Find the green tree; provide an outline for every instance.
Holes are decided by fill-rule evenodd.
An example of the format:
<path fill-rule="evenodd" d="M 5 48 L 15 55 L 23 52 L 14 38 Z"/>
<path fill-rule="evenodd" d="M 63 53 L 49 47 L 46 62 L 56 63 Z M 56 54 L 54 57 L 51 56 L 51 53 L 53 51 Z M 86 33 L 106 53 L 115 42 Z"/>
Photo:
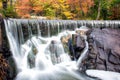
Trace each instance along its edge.
<path fill-rule="evenodd" d="M 2 7 L 0 10 L 0 11 L 4 17 L 9 17 L 13 18 L 17 17 L 17 13 L 15 12 L 14 5 L 10 5 L 12 4 L 11 1 L 13 0 L 0 0 Z"/>
<path fill-rule="evenodd" d="M 43 15 L 48 17 L 49 18 L 53 19 L 55 16 L 55 10 L 53 6 L 54 5 L 48 4 L 50 3 L 45 3 L 44 6 L 44 12 L 43 10 L 44 14 Z"/>
<path fill-rule="evenodd" d="M 112 0 L 109 0 L 109 1 L 108 0 L 94 0 L 94 6 L 91 8 L 91 12 L 89 13 L 90 15 L 89 16 L 91 15 L 91 17 L 93 19 L 99 20 L 102 19 L 105 20 L 108 19 L 108 16 L 109 16 L 109 10 L 112 2 Z M 91 14 L 92 14 L 92 15 Z"/>
<path fill-rule="evenodd" d="M 13 7 L 9 6 L 5 9 L 2 9 L 0 12 L 2 13 L 4 17 L 15 18 L 17 17 L 17 13 L 15 12 Z"/>

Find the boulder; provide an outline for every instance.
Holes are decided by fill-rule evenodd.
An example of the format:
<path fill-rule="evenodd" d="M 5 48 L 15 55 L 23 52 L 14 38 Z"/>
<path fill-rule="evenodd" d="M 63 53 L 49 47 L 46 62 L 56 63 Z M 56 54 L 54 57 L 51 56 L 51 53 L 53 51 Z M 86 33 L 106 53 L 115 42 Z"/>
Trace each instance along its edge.
<path fill-rule="evenodd" d="M 84 67 L 84 70 L 89 69 L 95 69 L 102 70 L 111 71 L 120 72 L 120 29 L 105 28 L 101 29 L 95 28 L 96 29 L 91 29 L 90 32 L 89 30 L 87 35 L 88 39 L 87 38 L 89 45 L 88 55 L 87 55 L 85 60 L 82 62 L 84 62 L 82 66 L 83 69 Z"/>

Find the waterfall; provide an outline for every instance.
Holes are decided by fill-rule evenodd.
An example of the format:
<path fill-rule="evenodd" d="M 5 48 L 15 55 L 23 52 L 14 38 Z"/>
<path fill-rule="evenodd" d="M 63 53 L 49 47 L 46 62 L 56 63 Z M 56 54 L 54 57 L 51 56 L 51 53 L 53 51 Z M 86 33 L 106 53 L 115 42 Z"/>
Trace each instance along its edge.
<path fill-rule="evenodd" d="M 87 54 L 87 53 L 89 46 L 88 48 L 88 43 L 85 38 L 85 47 L 81 54 L 81 55 L 78 60 L 77 62 L 77 66 L 80 67 L 81 63 Z M 86 37 L 86 36 L 85 35 L 85 37 Z"/>
<path fill-rule="evenodd" d="M 108 27 L 112 26 L 114 29 L 114 25 L 117 25 L 117 27 L 120 27 L 120 25 L 119 21 L 97 21 L 98 22 L 92 21 L 84 21 L 60 20 L 37 20 L 31 19 L 33 20 L 25 19 L 6 19 L 8 20 L 4 20 L 6 32 L 10 46 L 11 51 L 12 53 L 18 69 L 18 73 L 16 79 L 14 80 L 81 80 L 95 80 L 89 77 L 78 72 L 78 65 L 79 67 L 81 63 L 87 53 L 88 48 L 88 44 L 87 40 L 85 40 L 86 46 L 77 62 L 75 61 L 71 61 L 70 56 L 65 52 L 62 44 L 60 40 L 61 37 L 69 33 L 72 34 L 76 33 L 73 31 L 77 28 L 80 28 L 80 26 L 87 26 L 91 28 L 96 27 Z M 51 49 L 52 47 L 52 51 Z"/>

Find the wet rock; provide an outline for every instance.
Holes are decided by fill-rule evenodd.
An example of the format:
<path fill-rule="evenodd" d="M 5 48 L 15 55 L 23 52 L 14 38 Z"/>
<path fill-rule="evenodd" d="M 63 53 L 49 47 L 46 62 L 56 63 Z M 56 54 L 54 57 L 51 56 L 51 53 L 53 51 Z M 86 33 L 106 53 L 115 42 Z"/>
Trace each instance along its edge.
<path fill-rule="evenodd" d="M 6 74 L 8 74 L 8 78 L 6 79 L 11 80 L 12 80 L 16 77 L 17 73 L 17 67 L 14 60 L 12 56 L 11 56 L 6 59 L 8 63 L 9 67 L 9 71 L 8 69 L 9 72 Z"/>
<path fill-rule="evenodd" d="M 7 74 L 9 71 L 9 66 L 6 60 L 6 58 L 5 60 L 2 54 L 0 54 L 0 80 L 7 80 L 8 76 L 8 74 Z"/>
<path fill-rule="evenodd" d="M 0 80 L 13 80 L 16 76 L 17 71 L 16 70 L 16 66 L 14 61 L 10 50 L 8 41 L 6 33 L 5 28 L 4 22 L 2 17 L 0 14 Z"/>
<path fill-rule="evenodd" d="M 91 30 L 87 35 L 88 37 L 89 49 L 87 57 L 85 60 L 86 63 L 83 64 L 83 67 L 86 67 L 86 69 L 95 69 L 104 70 L 111 71 L 120 72 L 120 29 L 115 29 L 105 28 L 101 29 L 95 28 L 96 29 L 91 29 Z"/>

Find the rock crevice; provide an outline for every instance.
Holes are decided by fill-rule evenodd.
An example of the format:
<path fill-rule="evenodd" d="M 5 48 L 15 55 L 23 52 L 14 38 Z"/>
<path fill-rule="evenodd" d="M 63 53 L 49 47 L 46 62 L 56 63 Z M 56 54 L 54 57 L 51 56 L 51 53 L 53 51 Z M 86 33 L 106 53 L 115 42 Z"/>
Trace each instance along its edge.
<path fill-rule="evenodd" d="M 88 54 L 86 58 L 83 62 L 84 62 L 82 67 L 86 67 L 86 69 L 95 69 L 102 70 L 111 71 L 120 72 L 120 34 L 119 36 L 120 32 L 120 29 L 112 29 L 108 28 L 100 29 L 96 28 L 98 29 L 94 28 L 96 29 L 92 29 L 88 32 L 87 36 L 88 36 L 89 49 Z"/>

